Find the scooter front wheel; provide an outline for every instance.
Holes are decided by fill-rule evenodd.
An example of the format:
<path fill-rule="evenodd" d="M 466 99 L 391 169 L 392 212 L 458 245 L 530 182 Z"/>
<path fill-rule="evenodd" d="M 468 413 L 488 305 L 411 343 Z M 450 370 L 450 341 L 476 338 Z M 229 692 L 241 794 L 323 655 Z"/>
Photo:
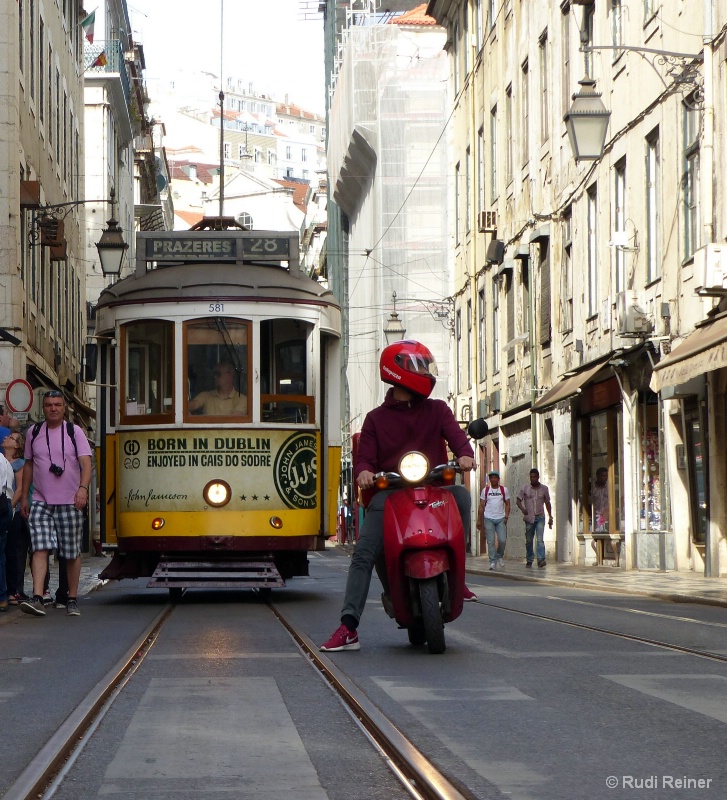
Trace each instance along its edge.
<path fill-rule="evenodd" d="M 444 633 L 444 623 L 440 606 L 438 583 L 437 578 L 431 578 L 419 582 L 419 593 L 421 606 L 422 618 L 428 649 L 431 654 L 442 654 L 446 648 Z"/>
<path fill-rule="evenodd" d="M 407 628 L 409 643 L 414 646 L 420 646 L 426 643 L 427 639 L 423 624 L 421 619 L 417 619 Z"/>

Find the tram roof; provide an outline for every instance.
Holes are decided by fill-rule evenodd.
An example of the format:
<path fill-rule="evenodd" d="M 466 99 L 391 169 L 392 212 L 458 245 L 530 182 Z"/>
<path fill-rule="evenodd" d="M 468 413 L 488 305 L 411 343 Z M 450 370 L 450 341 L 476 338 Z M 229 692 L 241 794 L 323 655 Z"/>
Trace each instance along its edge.
<path fill-rule="evenodd" d="M 103 290 L 98 301 L 99 308 L 120 303 L 171 300 L 177 299 L 214 298 L 240 299 L 305 301 L 339 306 L 332 292 L 314 280 L 302 274 L 295 275 L 283 267 L 266 264 L 194 263 L 190 264 L 167 265 L 162 269 L 154 269 L 140 275 L 134 274 L 122 279 Z"/>
<path fill-rule="evenodd" d="M 269 300 L 320 303 L 339 307 L 331 291 L 300 271 L 297 233 L 237 230 L 192 230 L 180 232 L 137 232 L 136 272 L 108 287 L 100 294 L 98 308 L 125 303 L 155 302 L 184 299 L 209 299 Z"/>

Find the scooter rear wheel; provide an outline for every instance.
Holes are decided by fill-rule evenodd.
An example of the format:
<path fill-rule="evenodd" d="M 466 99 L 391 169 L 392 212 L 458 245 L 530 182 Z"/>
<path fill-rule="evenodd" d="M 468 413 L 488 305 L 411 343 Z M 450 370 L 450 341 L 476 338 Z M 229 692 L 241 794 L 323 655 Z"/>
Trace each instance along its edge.
<path fill-rule="evenodd" d="M 444 633 L 444 623 L 440 606 L 438 583 L 436 577 L 419 582 L 419 591 L 423 623 L 428 649 L 431 654 L 442 654 L 446 648 Z"/>

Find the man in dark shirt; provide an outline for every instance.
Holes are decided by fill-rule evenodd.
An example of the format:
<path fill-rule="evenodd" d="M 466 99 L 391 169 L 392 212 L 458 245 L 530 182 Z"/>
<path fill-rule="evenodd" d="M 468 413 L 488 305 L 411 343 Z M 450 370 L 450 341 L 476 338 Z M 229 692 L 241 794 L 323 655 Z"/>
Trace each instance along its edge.
<path fill-rule="evenodd" d="M 362 490 L 373 488 L 375 474 L 384 471 L 396 471 L 401 457 L 407 452 L 414 450 L 422 452 L 433 466 L 447 462 L 447 445 L 452 450 L 462 469 L 469 470 L 475 468 L 474 453 L 468 439 L 445 401 L 428 398 L 436 382 L 436 363 L 429 349 L 415 341 L 402 340 L 384 349 L 380 361 L 380 375 L 383 382 L 392 384 L 382 405 L 368 413 L 363 424 L 356 459 L 356 484 Z M 367 598 L 373 567 L 383 551 L 383 520 L 384 502 L 390 491 L 377 492 L 369 503 L 349 570 L 340 626 L 328 641 L 319 648 L 324 651 L 359 650 L 360 646 L 357 629 Z M 463 520 L 466 537 L 470 522 L 470 496 L 463 485 L 445 487 L 452 492 Z"/>

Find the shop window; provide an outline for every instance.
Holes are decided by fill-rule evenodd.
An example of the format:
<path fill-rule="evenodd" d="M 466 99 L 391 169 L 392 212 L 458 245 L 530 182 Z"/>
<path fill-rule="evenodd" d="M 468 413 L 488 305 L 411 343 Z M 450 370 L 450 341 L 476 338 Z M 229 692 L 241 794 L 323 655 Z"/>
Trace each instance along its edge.
<path fill-rule="evenodd" d="M 132 418 L 144 417 L 147 422 L 163 421 L 170 422 L 174 417 L 173 368 L 174 363 L 173 340 L 174 327 L 173 322 L 158 320 L 129 323 L 122 328 L 122 389 L 124 393 L 124 402 L 122 408 L 122 422 Z"/>
<path fill-rule="evenodd" d="M 220 317 L 191 321 L 185 324 L 186 363 L 185 411 L 187 416 L 201 421 L 235 418 L 242 421 L 250 418 L 248 399 L 250 395 L 249 385 L 250 365 L 250 322 Z"/>
<path fill-rule="evenodd" d="M 579 503 L 579 533 L 585 532 L 603 539 L 603 558 L 616 559 L 610 540 L 605 535 L 620 534 L 622 530 L 623 510 L 622 501 L 620 448 L 621 434 L 621 412 L 616 406 L 582 418 L 577 430 L 578 473 L 580 477 L 578 497 Z"/>
<path fill-rule="evenodd" d="M 639 518 L 639 530 L 644 531 L 659 531 L 665 529 L 665 522 L 662 515 L 663 504 L 662 467 L 662 446 L 660 428 L 660 409 L 657 395 L 650 393 L 644 393 L 641 398 L 639 413 L 641 452 L 641 484 Z"/>
<path fill-rule="evenodd" d="M 706 444 L 704 438 L 704 427 L 702 417 L 697 403 L 692 401 L 685 401 L 685 413 L 687 456 L 691 517 L 692 540 L 703 545 L 706 541 L 708 521 L 708 484 L 706 468 Z"/>
<path fill-rule="evenodd" d="M 261 419 L 265 422 L 310 423 L 315 422 L 315 407 L 311 383 L 309 347 L 309 327 L 296 320 L 279 319 L 261 322 L 260 366 L 261 382 Z"/>

